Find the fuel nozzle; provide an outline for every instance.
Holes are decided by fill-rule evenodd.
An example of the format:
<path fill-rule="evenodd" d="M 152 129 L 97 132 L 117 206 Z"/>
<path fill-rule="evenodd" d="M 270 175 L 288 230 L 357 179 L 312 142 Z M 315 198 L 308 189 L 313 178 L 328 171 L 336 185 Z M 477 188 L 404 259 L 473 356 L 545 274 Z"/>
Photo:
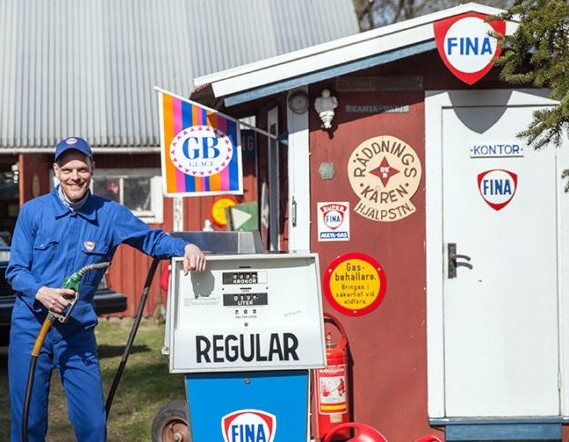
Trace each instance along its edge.
<path fill-rule="evenodd" d="M 79 297 L 80 282 L 83 276 L 88 272 L 94 270 L 106 268 L 110 266 L 110 262 L 102 262 L 104 263 L 99 263 L 88 265 L 75 272 L 71 275 L 65 278 L 63 283 L 62 288 L 71 289 L 75 292 L 74 296 L 68 297 L 67 295 L 66 298 L 69 302 L 69 304 L 62 313 L 57 313 L 50 311 L 49 314 L 53 319 L 57 319 L 59 322 L 64 323 L 67 321 L 73 310 Z"/>

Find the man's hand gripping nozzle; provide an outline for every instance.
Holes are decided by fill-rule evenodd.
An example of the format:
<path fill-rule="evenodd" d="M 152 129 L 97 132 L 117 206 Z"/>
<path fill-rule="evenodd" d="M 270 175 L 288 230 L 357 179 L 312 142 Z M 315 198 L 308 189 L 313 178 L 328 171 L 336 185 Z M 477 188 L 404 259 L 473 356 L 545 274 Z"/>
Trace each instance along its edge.
<path fill-rule="evenodd" d="M 102 263 L 98 263 L 85 266 L 65 279 L 63 283 L 62 288 L 74 290 L 74 296 L 66 297 L 69 304 L 62 313 L 58 313 L 50 311 L 49 310 L 48 317 L 51 317 L 52 321 L 56 319 L 62 323 L 68 322 L 67 321 L 75 307 L 76 303 L 79 298 L 79 284 L 83 276 L 88 272 L 94 270 L 106 268 L 110 266 L 110 262 L 104 262 Z"/>
<path fill-rule="evenodd" d="M 106 268 L 110 266 L 110 262 L 104 262 L 85 266 L 65 279 L 62 287 L 68 289 L 74 290 L 75 294 L 71 299 L 68 299 L 69 304 L 62 314 L 50 311 L 43 324 L 32 351 L 32 356 L 38 356 L 45 337 L 51 326 L 56 319 L 62 323 L 66 323 L 74 308 L 79 297 L 79 284 L 84 274 L 90 271 L 98 269 Z"/>

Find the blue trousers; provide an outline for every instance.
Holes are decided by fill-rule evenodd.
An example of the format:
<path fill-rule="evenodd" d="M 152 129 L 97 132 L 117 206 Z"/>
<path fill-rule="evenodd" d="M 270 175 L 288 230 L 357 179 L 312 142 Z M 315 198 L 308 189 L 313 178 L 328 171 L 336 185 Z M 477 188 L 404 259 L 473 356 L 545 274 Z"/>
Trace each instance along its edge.
<path fill-rule="evenodd" d="M 57 369 L 66 394 L 69 418 L 73 425 L 77 440 L 83 442 L 102 442 L 106 440 L 106 420 L 102 384 L 94 329 L 78 329 L 71 334 L 63 337 L 53 327 L 47 335 L 37 361 L 28 419 L 28 441 L 33 442 L 45 442 L 48 425 L 48 399 L 53 368 Z M 32 348 L 39 332 L 41 325 L 36 318 L 26 315 L 26 307 L 20 304 L 20 309 L 14 309 L 10 334 L 10 343 L 8 361 L 8 369 L 11 407 L 11 442 L 22 442 L 22 417 Z"/>

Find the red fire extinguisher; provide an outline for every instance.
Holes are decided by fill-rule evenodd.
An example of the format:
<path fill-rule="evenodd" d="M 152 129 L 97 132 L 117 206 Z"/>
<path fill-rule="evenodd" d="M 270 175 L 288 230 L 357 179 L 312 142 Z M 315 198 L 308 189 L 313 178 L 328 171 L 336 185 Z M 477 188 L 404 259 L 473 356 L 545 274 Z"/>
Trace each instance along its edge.
<path fill-rule="evenodd" d="M 332 315 L 324 312 L 324 318 L 326 338 L 326 352 L 327 368 L 313 371 L 313 410 L 315 417 L 315 434 L 316 440 L 320 440 L 337 425 L 350 421 L 350 401 L 348 359 L 348 342 L 344 329 L 338 320 Z M 344 440 L 350 437 L 349 428 L 336 434 L 334 440 Z M 340 335 L 340 342 L 334 342 L 332 330 L 326 326 L 332 324 Z"/>

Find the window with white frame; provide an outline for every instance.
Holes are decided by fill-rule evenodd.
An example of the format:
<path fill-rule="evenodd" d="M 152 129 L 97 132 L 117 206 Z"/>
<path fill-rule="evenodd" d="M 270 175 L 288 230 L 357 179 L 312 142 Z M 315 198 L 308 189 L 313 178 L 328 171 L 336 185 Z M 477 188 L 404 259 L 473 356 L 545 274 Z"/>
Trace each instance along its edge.
<path fill-rule="evenodd" d="M 92 177 L 91 190 L 94 194 L 116 201 L 130 209 L 137 217 L 147 223 L 163 223 L 163 201 L 161 176 L 158 168 L 119 169 L 109 168 L 96 168 Z M 53 176 L 54 186 L 59 181 Z"/>

